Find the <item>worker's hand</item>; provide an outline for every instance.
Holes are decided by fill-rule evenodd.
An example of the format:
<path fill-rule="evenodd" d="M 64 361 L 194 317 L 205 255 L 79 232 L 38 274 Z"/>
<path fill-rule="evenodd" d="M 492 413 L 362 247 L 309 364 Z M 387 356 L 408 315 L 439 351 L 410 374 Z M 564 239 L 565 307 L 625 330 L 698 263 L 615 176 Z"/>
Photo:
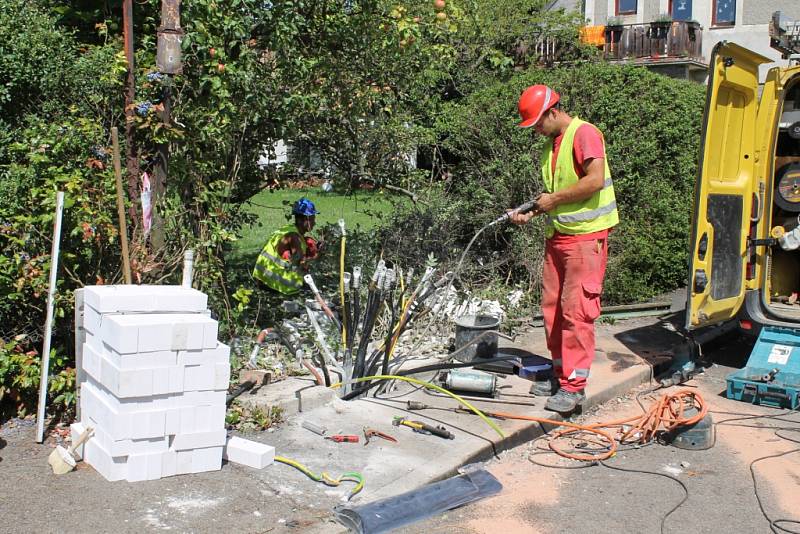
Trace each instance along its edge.
<path fill-rule="evenodd" d="M 317 241 L 313 238 L 309 236 L 305 236 L 306 248 L 306 252 L 304 260 L 309 260 L 317 258 L 319 254 L 319 249 Z"/>
<path fill-rule="evenodd" d="M 536 208 L 535 212 L 542 213 L 548 212 L 554 209 L 557 205 L 553 194 L 546 193 L 542 193 L 536 200 Z"/>
<path fill-rule="evenodd" d="M 513 224 L 518 225 L 522 225 L 528 223 L 536 214 L 537 216 L 536 210 L 523 214 L 515 211 L 516 210 L 506 210 L 510 214 L 509 219 Z"/>

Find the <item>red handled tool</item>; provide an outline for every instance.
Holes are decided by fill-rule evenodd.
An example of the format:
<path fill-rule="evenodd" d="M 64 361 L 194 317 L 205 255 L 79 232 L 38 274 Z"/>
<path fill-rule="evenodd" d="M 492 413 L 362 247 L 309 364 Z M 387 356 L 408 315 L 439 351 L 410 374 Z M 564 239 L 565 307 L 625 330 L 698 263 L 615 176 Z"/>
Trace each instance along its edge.
<path fill-rule="evenodd" d="M 364 428 L 363 430 L 365 438 L 365 447 L 370 441 L 370 437 L 379 437 L 390 442 L 397 443 L 397 439 L 392 436 L 371 428 Z"/>
<path fill-rule="evenodd" d="M 355 435 L 333 435 L 331 436 L 326 436 L 324 439 L 333 441 L 339 443 L 343 442 L 352 443 L 359 443 L 359 436 Z"/>

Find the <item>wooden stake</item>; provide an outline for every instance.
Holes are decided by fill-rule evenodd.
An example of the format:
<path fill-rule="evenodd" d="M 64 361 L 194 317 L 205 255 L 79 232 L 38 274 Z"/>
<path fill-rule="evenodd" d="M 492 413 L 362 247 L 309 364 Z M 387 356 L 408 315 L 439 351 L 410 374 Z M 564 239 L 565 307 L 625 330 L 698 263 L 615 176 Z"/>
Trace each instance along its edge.
<path fill-rule="evenodd" d="M 117 127 L 112 127 L 113 160 L 116 184 L 117 204 L 120 237 L 122 249 L 123 269 L 123 273 L 126 284 L 132 284 L 132 278 L 129 254 L 127 230 L 123 196 L 123 188 L 121 172 L 120 152 L 119 148 L 118 131 Z"/>

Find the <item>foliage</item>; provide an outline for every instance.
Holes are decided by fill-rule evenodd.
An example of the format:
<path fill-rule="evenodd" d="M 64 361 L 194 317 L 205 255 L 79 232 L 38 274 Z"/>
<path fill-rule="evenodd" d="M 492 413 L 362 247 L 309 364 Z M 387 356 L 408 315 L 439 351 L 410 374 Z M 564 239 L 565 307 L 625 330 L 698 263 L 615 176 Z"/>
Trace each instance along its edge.
<path fill-rule="evenodd" d="M 538 159 L 544 140 L 528 130 L 517 128 L 516 101 L 523 88 L 534 83 L 548 83 L 561 92 L 564 107 L 574 115 L 594 123 L 604 132 L 622 222 L 612 233 L 605 297 L 609 303 L 638 301 L 679 286 L 685 281 L 690 201 L 695 173 L 704 93 L 703 87 L 653 74 L 642 68 L 611 66 L 601 63 L 588 63 L 566 69 L 534 70 L 517 75 L 508 83 L 493 83 L 449 107 L 438 118 L 444 148 L 456 157 L 451 179 L 443 185 L 443 198 L 427 220 L 415 214 L 402 222 L 412 234 L 424 235 L 432 225 L 464 244 L 483 226 L 505 210 L 535 196 L 542 189 Z M 485 266 L 471 277 L 476 280 L 507 275 L 509 281 L 527 281 L 535 293 L 542 252 L 542 219 L 522 229 L 495 226 L 474 244 L 468 264 Z M 630 112 L 631 101 L 637 101 L 636 113 Z M 460 221 L 459 225 L 447 223 L 451 220 Z"/>
<path fill-rule="evenodd" d="M 248 410 L 235 400 L 229 408 L 226 414 L 226 423 L 229 428 L 234 428 L 240 431 L 245 432 L 263 431 L 279 423 L 285 418 L 282 409 L 277 406 L 272 406 L 266 411 L 258 407 Z"/>
<path fill-rule="evenodd" d="M 126 145 L 123 87 L 128 66 L 122 49 L 120 3 L 85 0 L 0 0 L 0 340 L 0 388 L 15 410 L 28 410 L 38 381 L 38 351 L 46 303 L 55 192 L 66 191 L 52 362 L 51 401 L 69 408 L 73 358 L 71 319 L 74 290 L 86 284 L 121 282 L 110 130 L 119 127 L 123 162 L 128 156 L 154 180 L 156 218 L 152 235 L 144 238 L 139 218 L 130 219 L 133 273 L 140 283 L 177 283 L 184 249 L 195 249 L 195 287 L 209 294 L 209 305 L 220 318 L 222 337 L 241 335 L 258 325 L 258 309 L 280 309 L 248 281 L 253 258 L 236 252 L 236 242 L 257 218 L 244 202 L 270 184 L 292 181 L 305 170 L 289 165 L 264 171 L 256 161 L 278 139 L 293 141 L 298 150 L 315 151 L 338 194 L 368 185 L 405 190 L 421 200 L 405 206 L 380 229 L 347 225 L 348 270 L 358 262 L 368 268 L 378 255 L 403 259 L 404 267 L 421 266 L 431 257 L 445 266 L 457 258 L 472 235 L 501 210 L 530 197 L 537 189 L 536 140 L 515 128 L 515 99 L 526 82 L 548 81 L 563 89 L 565 103 L 606 131 L 624 222 L 616 232 L 608 294 L 619 300 L 626 293 L 636 298 L 677 283 L 686 225 L 686 203 L 699 121 L 699 89 L 630 69 L 613 69 L 589 64 L 573 70 L 519 72 L 539 62 L 538 43 L 560 41 L 564 60 L 591 59 L 593 51 L 577 43 L 578 21 L 574 14 L 546 11 L 547 0 L 526 0 L 512 4 L 499 0 L 449 0 L 439 9 L 428 0 L 345 2 L 338 0 L 197 0 L 181 4 L 183 72 L 172 77 L 158 72 L 155 59 L 161 0 L 144 0 L 133 5 L 136 97 L 132 110 L 136 144 Z M 496 226 L 475 243 L 465 264 L 463 279 L 535 286 L 541 245 L 540 228 L 534 225 L 526 232 Z M 336 220 L 321 221 L 317 233 L 329 241 L 316 266 L 319 284 L 337 285 L 339 266 Z M 166 182 L 160 182 L 158 161 L 166 151 L 170 155 Z M 284 210 L 282 195 L 263 194 L 270 209 Z M 414 170 L 410 155 L 419 146 L 422 170 Z M 636 114 L 624 113 L 627 101 L 644 102 Z M 127 207 L 138 212 L 138 198 L 127 198 Z"/>

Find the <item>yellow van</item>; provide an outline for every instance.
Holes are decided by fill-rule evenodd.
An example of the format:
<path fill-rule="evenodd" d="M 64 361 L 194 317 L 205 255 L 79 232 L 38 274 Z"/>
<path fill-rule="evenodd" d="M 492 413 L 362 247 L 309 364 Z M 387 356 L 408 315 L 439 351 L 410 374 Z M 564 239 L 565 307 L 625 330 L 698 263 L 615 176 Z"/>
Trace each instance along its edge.
<path fill-rule="evenodd" d="M 695 190 L 686 326 L 690 330 L 738 319 L 741 327 L 756 334 L 765 326 L 800 329 L 800 135 L 800 67 L 777 67 L 770 70 L 763 86 L 759 91 L 758 66 L 773 61 L 733 43 L 721 42 L 714 48 L 711 59 L 698 174 Z"/>

